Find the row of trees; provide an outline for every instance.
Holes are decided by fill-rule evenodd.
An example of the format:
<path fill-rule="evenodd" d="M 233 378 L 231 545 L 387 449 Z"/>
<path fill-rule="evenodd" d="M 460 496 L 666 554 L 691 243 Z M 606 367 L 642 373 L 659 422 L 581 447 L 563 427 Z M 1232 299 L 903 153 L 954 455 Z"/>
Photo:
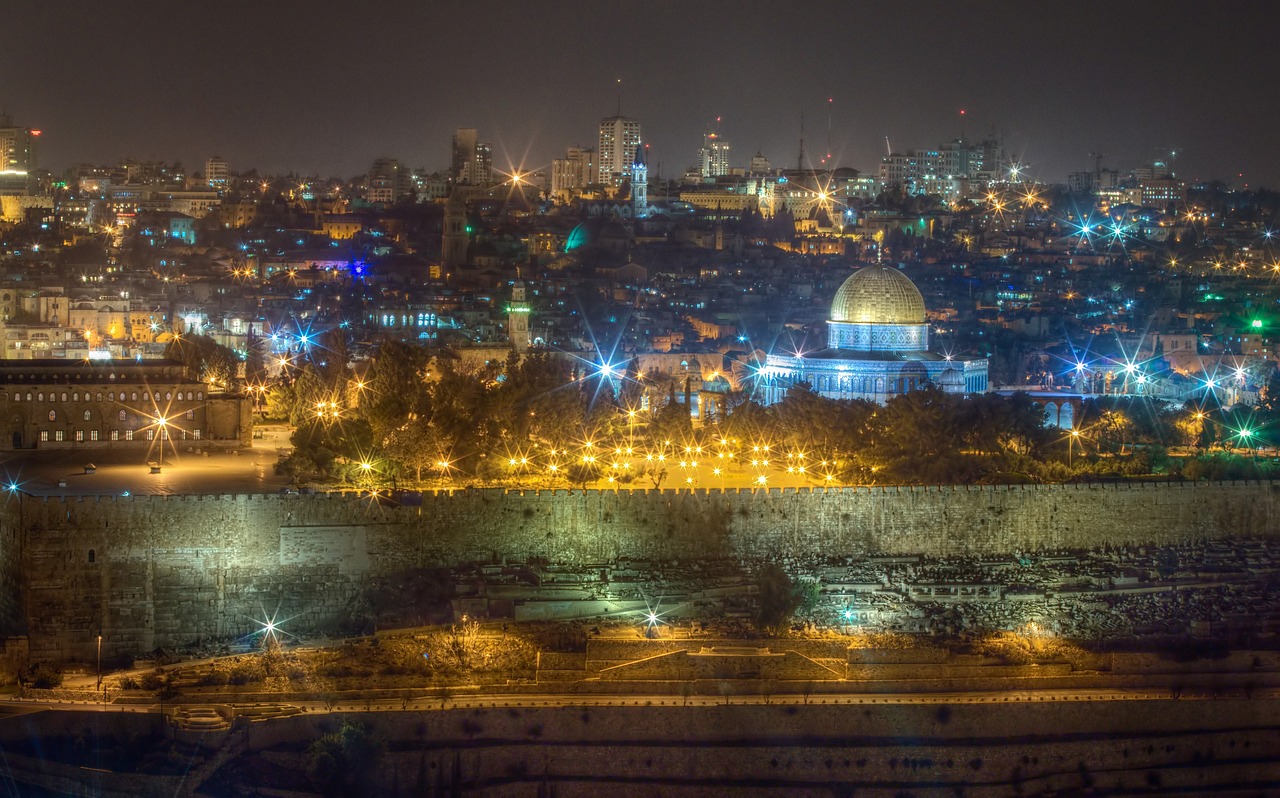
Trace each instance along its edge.
<path fill-rule="evenodd" d="M 1185 454 L 1223 449 L 1212 470 L 1218 473 L 1233 461 L 1227 455 L 1265 446 L 1280 417 L 1280 403 L 1268 395 L 1257 409 L 1232 411 L 1172 406 L 1145 398 L 1104 397 L 1083 403 L 1074 420 L 1075 432 L 1045 427 L 1043 406 L 1025 394 L 962 397 L 930 389 L 902 395 L 881 406 L 871 402 L 828 400 L 802 385 L 792 388 L 782 402 L 766 407 L 740 394 L 730 394 L 726 415 L 695 430 L 688 409 L 693 398 L 687 379 L 604 373 L 594 366 L 550 354 L 509 355 L 505 361 L 471 366 L 441 352 L 401 343 L 386 343 L 360 380 L 336 357 L 290 370 L 272 393 L 274 412 L 293 423 L 295 452 L 286 466 L 301 477 L 355 479 L 377 462 L 377 473 L 417 481 L 440 474 L 479 480 L 509 477 L 508 463 L 590 441 L 603 446 L 717 446 L 719 441 L 758 442 L 827 462 L 842 481 L 860 483 L 965 483 L 1007 481 L 1058 481 L 1080 477 L 1175 473 L 1189 465 Z M 566 458 L 561 478 L 584 484 L 601 476 L 601 467 Z M 1262 466 L 1252 457 L 1232 467 L 1255 475 Z M 1171 459 L 1168 450 L 1180 448 L 1184 457 Z M 638 411 L 647 393 L 651 411 Z"/>

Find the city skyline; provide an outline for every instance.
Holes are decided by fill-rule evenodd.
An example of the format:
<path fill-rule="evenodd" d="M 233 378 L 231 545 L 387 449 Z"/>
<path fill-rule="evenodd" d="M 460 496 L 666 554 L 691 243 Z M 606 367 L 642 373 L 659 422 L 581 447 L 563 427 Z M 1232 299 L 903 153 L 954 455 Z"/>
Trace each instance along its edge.
<path fill-rule="evenodd" d="M 1188 4 L 1157 15 L 1090 4 L 1070 11 L 1085 27 L 1082 36 L 1065 37 L 1033 31 L 1031 12 L 977 14 L 938 6 L 916 23 L 891 6 L 847 7 L 812 3 L 740 14 L 737 6 L 709 2 L 688 10 L 623 3 L 589 15 L 580 3 L 561 3 L 514 11 L 503 6 L 382 4 L 377 12 L 349 13 L 336 4 L 258 8 L 231 2 L 211 23 L 183 10 L 160 17 L 128 2 L 116 13 L 131 26 L 133 47 L 112 48 L 85 22 L 86 8 L 74 2 L 50 9 L 24 0 L 5 12 L 14 30 L 30 31 L 0 53 L 0 71 L 28 77 L 5 85 L 0 101 L 16 124 L 44 130 L 40 165 L 58 172 L 78 162 L 108 163 L 126 157 L 181 161 L 193 172 L 217 153 L 236 169 L 346 176 L 364 173 L 374 158 L 387 155 L 415 167 L 446 169 L 455 128 L 476 128 L 492 143 L 495 170 L 546 168 L 570 146 L 593 146 L 600 120 L 619 112 L 642 121 L 653 176 L 676 177 L 695 164 L 702 135 L 716 118 L 739 166 L 759 150 L 779 168 L 798 164 L 802 112 L 805 119 L 807 162 L 817 165 L 830 150 L 832 163 L 874 173 L 890 142 L 894 152 L 995 133 L 1033 178 L 1052 183 L 1092 166 L 1091 152 L 1104 152 L 1104 166 L 1124 169 L 1178 151 L 1174 167 L 1184 180 L 1233 179 L 1253 187 L 1280 184 L 1280 154 L 1269 143 L 1278 110 L 1257 100 L 1250 72 L 1264 68 L 1265 10 L 1242 32 L 1231 15 L 1191 19 Z M 505 21 L 495 28 L 476 28 L 485 18 Z"/>

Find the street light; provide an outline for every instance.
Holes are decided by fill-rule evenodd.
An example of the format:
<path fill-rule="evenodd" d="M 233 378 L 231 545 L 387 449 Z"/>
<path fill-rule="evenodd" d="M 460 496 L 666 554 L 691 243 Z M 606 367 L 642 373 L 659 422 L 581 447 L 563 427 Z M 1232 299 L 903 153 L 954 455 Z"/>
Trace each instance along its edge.
<path fill-rule="evenodd" d="M 97 636 L 97 689 L 101 689 L 102 685 L 101 666 L 101 658 L 102 636 L 99 632 Z"/>

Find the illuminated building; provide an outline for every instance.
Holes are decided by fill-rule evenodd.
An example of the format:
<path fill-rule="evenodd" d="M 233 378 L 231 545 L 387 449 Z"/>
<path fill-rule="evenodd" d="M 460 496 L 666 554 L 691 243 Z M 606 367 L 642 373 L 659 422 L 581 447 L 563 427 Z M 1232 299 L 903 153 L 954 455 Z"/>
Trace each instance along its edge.
<path fill-rule="evenodd" d="M 630 172 L 630 187 L 632 202 L 632 217 L 637 219 L 647 217 L 649 212 L 647 197 L 648 178 L 644 146 L 637 146 Z"/>
<path fill-rule="evenodd" d="M 781 401 L 790 386 L 806 382 L 814 392 L 831 399 L 861 399 L 883 403 L 897 396 L 933 385 L 948 393 L 970 394 L 988 390 L 988 363 L 986 359 L 944 356 L 928 351 L 929 331 L 923 298 L 912 281 L 896 269 L 881 265 L 864 267 L 846 279 L 835 294 L 827 324 L 828 348 L 806 353 L 769 354 L 761 376 L 763 402 L 769 404 Z"/>
<path fill-rule="evenodd" d="M 25 195 L 33 193 L 38 151 L 37 144 L 41 131 L 13 126 L 11 119 L 5 115 L 0 115 L 0 195 Z"/>
<path fill-rule="evenodd" d="M 641 126 L 638 120 L 620 116 L 614 116 L 602 120 L 599 127 L 598 166 L 598 181 L 611 186 L 618 186 L 629 173 L 641 140 Z"/>
<path fill-rule="evenodd" d="M 210 429 L 209 385 L 189 377 L 183 365 L 170 361 L 97 360 L 87 361 L 31 360 L 14 361 L 0 361 L 0 412 L 6 420 L 0 444 L 3 450 L 58 448 L 146 448 L 162 441 L 197 441 L 220 436 Z M 227 437 L 238 437 L 239 412 L 229 405 Z"/>
<path fill-rule="evenodd" d="M 230 179 L 229 163 L 219 156 L 215 155 L 206 161 L 204 175 L 206 184 L 212 189 L 223 189 L 227 187 Z"/>
<path fill-rule="evenodd" d="M 512 345 L 516 352 L 524 352 L 528 350 L 531 340 L 529 323 L 530 319 L 530 307 L 526 295 L 526 286 L 522 280 L 517 279 L 513 284 L 511 301 L 508 310 L 508 332 Z"/>
<path fill-rule="evenodd" d="M 571 147 L 566 150 L 566 157 L 562 159 L 553 159 L 550 191 L 558 201 L 567 202 L 574 193 L 597 181 L 594 150 L 590 148 Z"/>
<path fill-rule="evenodd" d="M 486 185 L 492 182 L 492 148 L 490 144 L 478 141 L 478 133 L 477 129 L 461 128 L 456 130 L 453 137 L 450 176 L 455 183 L 474 185 Z"/>
<path fill-rule="evenodd" d="M 729 175 L 731 169 L 729 161 L 731 147 L 728 143 L 720 139 L 716 133 L 709 133 L 704 135 L 704 142 L 699 151 L 699 170 L 702 178 L 711 178 Z"/>

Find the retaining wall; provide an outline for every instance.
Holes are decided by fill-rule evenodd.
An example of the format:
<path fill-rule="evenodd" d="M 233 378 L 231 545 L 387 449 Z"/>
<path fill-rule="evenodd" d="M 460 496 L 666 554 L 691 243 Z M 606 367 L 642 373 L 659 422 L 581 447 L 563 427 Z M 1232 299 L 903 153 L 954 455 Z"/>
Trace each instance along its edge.
<path fill-rule="evenodd" d="M 633 561 L 806 561 L 871 555 L 990 556 L 1049 550 L 1081 550 L 1116 545 L 1171 544 L 1216 537 L 1271 537 L 1280 530 L 1280 483 L 1206 483 L 671 491 L 536 491 L 470 490 L 422 495 L 420 505 L 394 505 L 348 495 L 265 495 L 9 498 L 0 516 L 0 632 L 29 634 L 31 659 L 91 659 L 101 631 L 104 657 L 246 635 L 267 618 L 285 619 L 296 630 L 325 630 L 368 611 L 372 584 L 393 597 L 413 573 L 471 562 L 522 562 L 535 558 L 579 567 Z"/>

